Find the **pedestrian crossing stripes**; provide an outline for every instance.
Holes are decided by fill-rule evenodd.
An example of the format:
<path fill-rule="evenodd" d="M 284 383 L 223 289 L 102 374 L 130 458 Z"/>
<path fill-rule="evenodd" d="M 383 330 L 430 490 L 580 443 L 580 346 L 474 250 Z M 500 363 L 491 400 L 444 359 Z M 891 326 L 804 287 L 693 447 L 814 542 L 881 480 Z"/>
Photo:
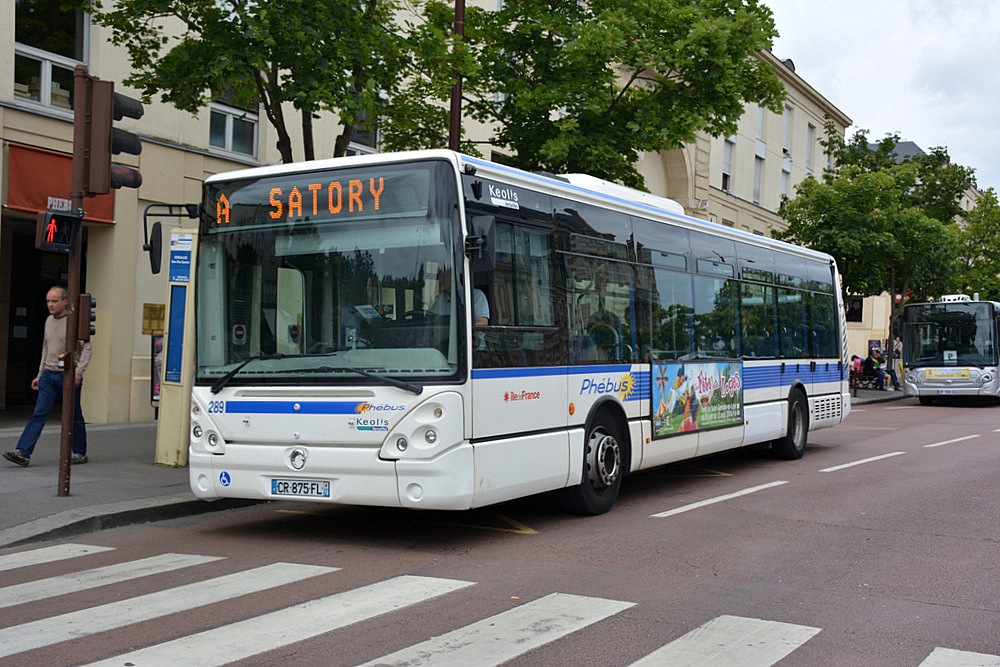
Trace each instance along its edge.
<path fill-rule="evenodd" d="M 168 553 L 122 564 L 117 564 L 66 575 L 15 585 L 0 589 L 0 608 L 12 606 L 55 596 L 68 594 L 97 587 L 202 564 L 221 559 L 220 557 L 214 557 Z"/>
<path fill-rule="evenodd" d="M 115 550 L 111 547 L 90 546 L 77 544 L 63 544 L 29 551 L 0 556 L 0 571 L 14 569 L 31 565 L 37 565 L 101 552 Z"/>
<path fill-rule="evenodd" d="M 782 659 L 819 632 L 820 628 L 725 615 L 714 619 L 634 663 L 631 667 L 652 667 L 662 665 L 683 665 L 687 666 L 739 664 L 743 667 L 767 667 Z"/>
<path fill-rule="evenodd" d="M 337 568 L 283 563 L 277 563 L 254 569 L 98 606 L 0 630 L 0 658 L 59 642 L 148 620 L 247 594 L 335 571 Z"/>
<path fill-rule="evenodd" d="M 220 665 L 248 659 L 419 604 L 472 589 L 476 582 L 427 576 L 401 575 L 173 639 L 112 657 L 101 656 L 91 665 Z M 456 667 L 500 665 L 556 641 L 573 642 L 572 633 L 600 624 L 637 605 L 632 602 L 554 592 L 486 618 L 473 618 L 464 626 L 375 659 L 363 665 Z M 0 629 L 0 659 L 26 652 L 256 593 L 339 571 L 336 567 L 282 563 L 272 564 Z M 664 644 L 633 663 L 631 667 L 737 664 L 748 667 L 767 667 L 782 660 L 822 632 L 821 628 L 771 620 L 721 615 Z M 134 581 L 139 578 L 216 561 L 222 557 L 169 553 L 0 588 L 0 607 L 10 608 L 65 594 Z M 60 545 L 0 557 L 0 570 L 78 557 L 109 549 L 82 545 Z M 936 647 L 918 667 L 1000 666 L 1000 656 Z"/>
<path fill-rule="evenodd" d="M 304 603 L 285 609 L 92 664 L 110 667 L 119 667 L 124 664 L 182 664 L 190 667 L 220 665 L 310 638 L 329 631 L 451 592 L 474 584 L 470 582 L 415 576 L 401 576 L 386 581 Z"/>
<path fill-rule="evenodd" d="M 599 621 L 630 607 L 632 603 L 566 594 L 555 593 L 452 632 L 367 663 L 362 667 L 417 667 L 423 665 L 438 667 L 466 667 L 474 663 L 482 667 L 501 664 L 525 652 Z"/>

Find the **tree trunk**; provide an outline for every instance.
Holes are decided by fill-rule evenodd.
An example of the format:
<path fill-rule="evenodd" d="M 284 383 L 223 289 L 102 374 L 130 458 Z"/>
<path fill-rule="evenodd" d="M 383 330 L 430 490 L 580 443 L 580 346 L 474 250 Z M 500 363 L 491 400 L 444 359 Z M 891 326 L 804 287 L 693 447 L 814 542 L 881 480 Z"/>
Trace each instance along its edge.
<path fill-rule="evenodd" d="M 255 82 L 267 117 L 277 134 L 276 146 L 280 153 L 282 162 L 287 164 L 293 162 L 292 145 L 285 123 L 280 101 L 278 97 L 277 68 L 272 64 L 266 83 L 260 74 L 255 76 Z"/>
<path fill-rule="evenodd" d="M 355 126 L 351 124 L 345 124 L 344 129 L 342 134 L 338 136 L 335 142 L 334 153 L 333 157 L 341 157 L 345 155 L 351 141 L 352 141 L 354 132 Z"/>
<path fill-rule="evenodd" d="M 303 140 L 304 158 L 307 162 L 315 159 L 313 130 L 312 113 L 304 108 L 301 112 Z"/>

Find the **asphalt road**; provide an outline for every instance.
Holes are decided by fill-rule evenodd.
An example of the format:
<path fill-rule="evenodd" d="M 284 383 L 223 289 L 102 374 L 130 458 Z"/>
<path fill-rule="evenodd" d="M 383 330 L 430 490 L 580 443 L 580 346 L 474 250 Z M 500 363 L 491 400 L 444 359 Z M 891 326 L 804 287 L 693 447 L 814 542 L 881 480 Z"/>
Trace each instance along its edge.
<path fill-rule="evenodd" d="M 162 664 L 172 658 L 187 664 L 298 664 L 557 665 L 680 665 L 1000 665 L 1000 484 L 1000 406 L 917 406 L 913 399 L 862 407 L 835 429 L 814 432 L 802 461 L 774 461 L 756 450 L 717 456 L 628 477 L 619 502 L 608 515 L 588 518 L 566 516 L 552 496 L 541 496 L 471 512 L 429 513 L 297 503 L 275 503 L 121 529 L 0 552 L 0 664 Z M 67 543 L 90 547 L 49 562 L 40 562 Z M 164 553 L 197 556 L 165 564 Z M 33 566 L 19 568 L 19 554 Z"/>

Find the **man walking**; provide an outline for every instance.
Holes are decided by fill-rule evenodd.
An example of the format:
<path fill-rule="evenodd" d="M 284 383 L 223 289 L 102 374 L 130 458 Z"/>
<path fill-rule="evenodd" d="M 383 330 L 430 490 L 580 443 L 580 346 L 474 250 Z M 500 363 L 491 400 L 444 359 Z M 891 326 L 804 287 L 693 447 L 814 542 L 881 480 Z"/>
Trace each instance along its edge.
<path fill-rule="evenodd" d="M 41 360 L 37 377 L 32 380 L 31 387 L 38 392 L 34 410 L 14 450 L 3 454 L 4 458 L 20 466 L 28 466 L 35 445 L 57 397 L 62 395 L 64 378 L 63 359 L 66 347 L 67 319 L 69 304 L 67 290 L 57 286 L 49 289 L 46 296 L 46 304 L 50 314 L 45 323 Z M 91 358 L 91 346 L 89 342 L 78 342 L 75 376 L 76 388 L 73 426 L 72 463 L 87 463 L 87 453 L 86 431 L 80 400 L 82 385 L 82 376 Z"/>

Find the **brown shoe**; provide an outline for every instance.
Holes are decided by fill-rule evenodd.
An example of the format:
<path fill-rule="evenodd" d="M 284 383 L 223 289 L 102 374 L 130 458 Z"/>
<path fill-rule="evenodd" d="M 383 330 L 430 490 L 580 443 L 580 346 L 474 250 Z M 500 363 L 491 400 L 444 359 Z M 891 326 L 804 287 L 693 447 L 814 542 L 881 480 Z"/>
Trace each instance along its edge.
<path fill-rule="evenodd" d="M 3 453 L 4 458 L 22 467 L 27 467 L 30 462 L 30 458 L 23 455 L 20 451 L 16 449 L 13 451 Z"/>

